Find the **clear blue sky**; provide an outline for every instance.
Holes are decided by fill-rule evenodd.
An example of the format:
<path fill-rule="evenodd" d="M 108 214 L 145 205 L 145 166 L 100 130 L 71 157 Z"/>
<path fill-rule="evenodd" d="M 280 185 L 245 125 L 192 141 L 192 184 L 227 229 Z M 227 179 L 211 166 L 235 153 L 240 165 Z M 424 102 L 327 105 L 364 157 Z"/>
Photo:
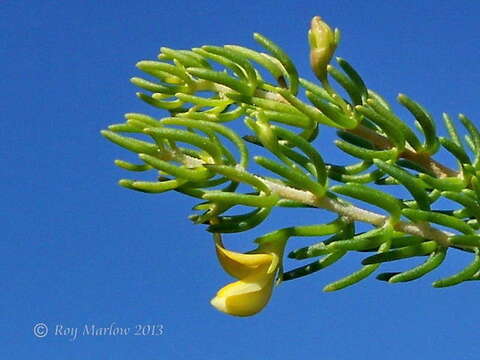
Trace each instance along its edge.
<path fill-rule="evenodd" d="M 209 305 L 209 299 L 229 280 L 215 259 L 210 235 L 187 219 L 194 202 L 175 193 L 146 195 L 119 188 L 115 181 L 127 175 L 112 164 L 125 153 L 99 136 L 99 130 L 121 120 L 124 112 L 145 112 L 158 117 L 164 115 L 137 100 L 128 79 L 139 74 L 133 66 L 138 60 L 155 58 L 160 47 L 189 48 L 206 44 L 255 46 L 250 34 L 257 31 L 273 39 L 291 55 L 303 77 L 312 78 L 308 65 L 307 27 L 312 16 L 319 15 L 342 30 L 343 40 L 337 54 L 352 62 L 370 86 L 392 100 L 398 92 L 405 92 L 422 103 L 439 119 L 443 110 L 453 115 L 462 111 L 478 122 L 480 115 L 478 100 L 480 77 L 480 2 L 476 1 L 254 1 L 0 1 L 1 135 L 0 149 L 2 168 L 0 267 L 0 358 L 5 359 L 271 359 L 479 359 L 480 353 L 478 314 L 480 295 L 477 282 L 441 290 L 430 288 L 431 281 L 454 271 L 471 260 L 465 256 L 451 256 L 443 268 L 419 281 L 401 285 L 388 285 L 372 278 L 337 293 L 321 293 L 322 286 L 356 269 L 361 258 L 354 256 L 323 272 L 279 286 L 266 310 L 252 318 L 233 318 L 218 312 Z M 138 324 L 163 324 L 165 334 L 155 337 L 128 336 L 80 337 L 74 341 L 53 334 L 55 327 L 109 326 L 114 321 L 119 327 L 134 327 Z M 229 237 L 229 244 L 243 248 L 257 235 L 291 224 L 321 222 L 329 216 L 321 211 L 287 219 L 281 213 L 258 230 Z M 31 328 L 40 321 L 51 329 L 45 338 L 35 338 Z M 299 265 L 291 261 L 285 262 L 288 269 Z M 327 136 L 325 147 L 332 146 Z"/>

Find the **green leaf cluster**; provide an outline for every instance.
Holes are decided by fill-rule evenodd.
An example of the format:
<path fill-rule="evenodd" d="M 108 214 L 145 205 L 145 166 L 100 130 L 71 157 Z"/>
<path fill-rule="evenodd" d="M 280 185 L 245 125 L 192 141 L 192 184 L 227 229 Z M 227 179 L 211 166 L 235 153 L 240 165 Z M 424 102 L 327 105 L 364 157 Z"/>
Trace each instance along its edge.
<path fill-rule="evenodd" d="M 289 227 L 267 234 L 258 241 L 281 234 L 281 238 L 310 237 L 312 245 L 291 251 L 288 257 L 296 260 L 313 259 L 309 263 L 283 273 L 282 280 L 289 280 L 308 275 L 332 265 L 351 252 L 367 253 L 360 269 L 325 286 L 326 291 L 338 290 L 356 283 L 373 273 L 384 263 L 416 257 L 425 258 L 424 262 L 408 271 L 381 273 L 376 278 L 393 283 L 411 281 L 427 274 L 441 265 L 450 250 L 471 253 L 472 262 L 457 273 L 434 282 L 434 287 L 444 287 L 480 278 L 480 203 L 480 130 L 465 115 L 459 115 L 460 124 L 456 124 L 447 114 L 443 115 L 447 136 L 438 133 L 436 120 L 422 105 L 404 94 L 397 95 L 398 102 L 410 115 L 410 119 L 402 119 L 385 99 L 368 87 L 354 67 L 343 58 L 336 58 L 336 64 L 327 64 L 322 82 L 316 83 L 301 77 L 290 57 L 275 43 L 263 35 L 255 34 L 254 39 L 262 49 L 256 50 L 236 45 L 208 46 L 186 50 L 162 48 L 157 60 L 140 61 L 136 67 L 145 74 L 130 81 L 139 88 L 138 98 L 151 106 L 165 111 L 167 116 L 156 117 L 135 113 L 125 114 L 126 122 L 112 125 L 101 133 L 106 139 L 138 155 L 138 163 L 116 160 L 116 165 L 130 172 L 153 173 L 152 180 L 120 179 L 119 184 L 128 189 L 149 193 L 160 193 L 172 190 L 197 199 L 196 213 L 190 217 L 194 223 L 207 225 L 207 231 L 218 234 L 244 232 L 260 225 L 275 207 L 300 208 L 322 208 L 338 214 L 334 222 Z M 321 127 L 334 127 L 339 135 L 334 145 L 353 161 L 347 165 L 328 162 L 329 150 L 318 146 L 317 138 Z M 433 157 L 448 152 L 457 162 L 457 169 L 447 168 Z M 408 195 L 405 199 L 392 195 L 392 185 L 402 187 Z M 234 121 L 244 122 L 246 134 L 239 134 Z M 373 226 L 369 231 L 357 231 L 361 223 Z M 233 215 L 231 209 L 238 206 L 245 212 Z M 250 155 L 261 148 L 264 155 Z M 262 175 L 251 168 L 264 169 Z"/>

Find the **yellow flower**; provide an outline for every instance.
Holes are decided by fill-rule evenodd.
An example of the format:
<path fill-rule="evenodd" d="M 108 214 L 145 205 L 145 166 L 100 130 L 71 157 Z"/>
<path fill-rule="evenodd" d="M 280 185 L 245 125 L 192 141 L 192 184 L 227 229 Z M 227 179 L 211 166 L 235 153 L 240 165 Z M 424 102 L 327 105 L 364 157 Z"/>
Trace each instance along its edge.
<path fill-rule="evenodd" d="M 311 51 L 310 52 L 310 60 L 312 69 L 316 75 L 320 80 L 324 80 L 326 77 L 326 72 L 327 66 L 331 59 L 336 48 L 337 44 L 335 33 L 318 15 L 311 20 L 311 28 L 308 34 Z"/>
<path fill-rule="evenodd" d="M 269 242 L 261 245 L 255 250 L 248 253 L 238 253 L 225 249 L 221 244 L 217 242 L 216 247 L 217 256 L 220 263 L 226 272 L 239 280 L 229 284 L 218 291 L 215 297 L 211 300 L 211 304 L 218 310 L 231 315 L 240 316 L 250 316 L 255 314 L 262 310 L 267 304 L 270 299 L 283 252 L 284 242 Z"/>

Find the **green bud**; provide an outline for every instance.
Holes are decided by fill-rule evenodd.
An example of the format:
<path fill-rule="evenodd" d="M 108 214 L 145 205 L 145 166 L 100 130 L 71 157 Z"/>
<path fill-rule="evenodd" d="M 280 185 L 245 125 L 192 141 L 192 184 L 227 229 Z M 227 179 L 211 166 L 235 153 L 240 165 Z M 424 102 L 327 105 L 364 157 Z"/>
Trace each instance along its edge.
<path fill-rule="evenodd" d="M 315 16 L 311 22 L 311 27 L 308 34 L 311 51 L 310 52 L 310 60 L 312 69 L 319 80 L 324 80 L 327 75 L 327 66 L 331 59 L 335 51 L 337 45 L 334 32 L 319 16 Z"/>

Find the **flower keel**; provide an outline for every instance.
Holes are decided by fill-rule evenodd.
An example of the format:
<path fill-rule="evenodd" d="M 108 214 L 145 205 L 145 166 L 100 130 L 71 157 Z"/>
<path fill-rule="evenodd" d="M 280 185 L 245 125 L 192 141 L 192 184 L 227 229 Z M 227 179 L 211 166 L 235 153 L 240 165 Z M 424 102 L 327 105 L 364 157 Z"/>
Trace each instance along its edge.
<path fill-rule="evenodd" d="M 231 315 L 238 316 L 251 316 L 261 311 L 269 302 L 273 289 L 276 276 L 279 269 L 280 259 L 283 252 L 284 244 L 274 246 L 270 243 L 260 245 L 256 250 L 244 254 L 231 251 L 224 248 L 221 244 L 217 243 L 216 246 L 217 255 L 220 263 L 226 272 L 240 280 L 229 284 L 218 291 L 215 297 L 211 300 L 211 304 L 218 310 Z"/>

